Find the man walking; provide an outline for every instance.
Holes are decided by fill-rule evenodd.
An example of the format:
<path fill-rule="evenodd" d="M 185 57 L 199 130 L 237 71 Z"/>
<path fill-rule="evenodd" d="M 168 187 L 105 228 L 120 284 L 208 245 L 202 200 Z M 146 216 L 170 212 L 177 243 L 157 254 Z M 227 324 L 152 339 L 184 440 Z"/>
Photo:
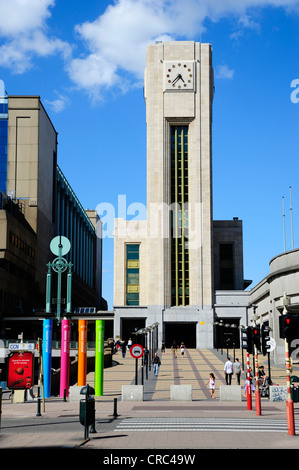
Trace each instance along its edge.
<path fill-rule="evenodd" d="M 233 366 L 233 371 L 235 375 L 236 373 L 237 382 L 239 386 L 240 384 L 240 377 L 243 372 L 241 365 L 238 358 L 236 358 L 234 363 Z"/>
<path fill-rule="evenodd" d="M 229 357 L 227 357 L 227 360 L 224 366 L 224 370 L 226 383 L 227 385 L 231 385 L 231 380 L 233 372 L 233 366 L 232 362 L 231 362 Z"/>
<path fill-rule="evenodd" d="M 154 374 L 157 378 L 158 375 L 159 367 L 161 363 L 161 361 L 159 357 L 155 351 L 153 362 L 154 370 Z"/>

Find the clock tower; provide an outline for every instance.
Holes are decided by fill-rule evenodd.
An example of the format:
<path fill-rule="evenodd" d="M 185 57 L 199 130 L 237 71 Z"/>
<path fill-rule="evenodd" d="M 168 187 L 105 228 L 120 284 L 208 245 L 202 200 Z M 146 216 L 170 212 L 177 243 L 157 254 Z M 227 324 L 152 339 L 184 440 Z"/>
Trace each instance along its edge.
<path fill-rule="evenodd" d="M 184 332 L 185 342 L 189 340 L 189 347 L 213 347 L 213 331 L 212 218 L 212 164 L 211 153 L 212 131 L 212 105 L 214 88 L 211 45 L 189 41 L 150 44 L 147 49 L 144 92 L 146 107 L 147 141 L 147 221 L 140 221 L 138 231 L 130 239 L 121 237 L 120 230 L 124 222 L 116 218 L 115 231 L 115 266 L 114 299 L 115 325 L 119 324 L 119 335 L 124 336 L 125 329 L 120 325 L 138 318 L 141 327 L 159 322 L 159 339 L 166 339 L 166 343 L 175 340 L 180 342 L 180 333 Z"/>

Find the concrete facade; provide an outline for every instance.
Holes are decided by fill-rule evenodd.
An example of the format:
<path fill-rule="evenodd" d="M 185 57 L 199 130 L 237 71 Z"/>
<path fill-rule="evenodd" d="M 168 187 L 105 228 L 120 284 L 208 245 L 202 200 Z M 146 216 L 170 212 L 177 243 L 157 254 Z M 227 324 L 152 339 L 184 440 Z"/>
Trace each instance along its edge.
<path fill-rule="evenodd" d="M 41 336 L 41 318 L 46 304 L 46 285 L 47 263 L 52 262 L 55 256 L 50 250 L 50 242 L 56 235 L 67 236 L 71 242 L 71 251 L 65 256 L 72 264 L 72 308 L 91 307 L 103 310 L 107 309 L 107 303 L 102 297 L 102 237 L 97 235 L 102 228 L 100 219 L 95 210 L 84 210 L 73 190 L 57 164 L 57 133 L 49 117 L 38 96 L 9 96 L 4 99 L 8 113 L 0 115 L 0 121 L 5 119 L 8 130 L 6 140 L 7 152 L 6 165 L 7 171 L 5 185 L 1 185 L 0 200 L 0 316 L 1 338 L 17 337 L 17 332 L 23 331 L 25 337 L 34 339 Z M 53 271 L 51 298 L 56 299 L 57 282 Z M 66 283 L 62 282 L 62 298 L 65 298 Z M 54 300 L 52 307 L 53 315 L 56 309 Z"/>
<path fill-rule="evenodd" d="M 269 264 L 270 270 L 269 274 L 251 289 L 248 306 L 250 320 L 253 314 L 253 306 L 255 306 L 256 322 L 258 325 L 267 324 L 271 329 L 270 336 L 275 340 L 276 346 L 274 350 L 270 353 L 273 362 L 277 364 L 283 364 L 285 361 L 285 345 L 284 340 L 280 338 L 279 327 L 279 317 L 283 312 L 284 301 L 287 303 L 287 309 L 290 313 L 299 314 L 299 249 L 295 249 L 290 251 L 281 253 L 270 260 Z M 294 349 L 291 355 L 293 361 L 298 363 L 299 353 L 299 338 L 290 344 Z M 283 298 L 286 297 L 286 302 Z"/>

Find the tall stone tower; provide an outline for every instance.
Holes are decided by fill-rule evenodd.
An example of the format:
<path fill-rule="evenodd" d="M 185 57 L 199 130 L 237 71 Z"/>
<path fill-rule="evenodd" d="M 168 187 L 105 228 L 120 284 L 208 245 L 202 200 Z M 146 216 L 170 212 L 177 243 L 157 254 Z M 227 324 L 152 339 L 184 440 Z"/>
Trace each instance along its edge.
<path fill-rule="evenodd" d="M 165 339 L 168 344 L 174 340 L 182 341 L 194 347 L 213 347 L 212 331 L 213 313 L 212 206 L 212 180 L 211 167 L 213 76 L 211 45 L 189 41 L 151 44 L 147 50 L 145 77 L 145 90 L 147 137 L 147 221 L 133 222 L 115 219 L 115 274 L 114 291 L 115 335 L 126 336 L 132 328 L 147 326 L 159 322 L 160 340 Z"/>

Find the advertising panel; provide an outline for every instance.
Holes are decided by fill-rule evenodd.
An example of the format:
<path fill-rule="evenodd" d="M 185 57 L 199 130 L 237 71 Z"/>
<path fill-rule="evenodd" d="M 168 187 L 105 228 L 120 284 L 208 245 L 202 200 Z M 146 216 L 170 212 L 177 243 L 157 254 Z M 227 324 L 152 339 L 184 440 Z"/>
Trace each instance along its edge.
<path fill-rule="evenodd" d="M 33 387 L 34 383 L 34 354 L 31 352 L 20 351 L 11 353 L 8 360 L 8 374 L 7 387 L 10 389 L 29 389 Z"/>

